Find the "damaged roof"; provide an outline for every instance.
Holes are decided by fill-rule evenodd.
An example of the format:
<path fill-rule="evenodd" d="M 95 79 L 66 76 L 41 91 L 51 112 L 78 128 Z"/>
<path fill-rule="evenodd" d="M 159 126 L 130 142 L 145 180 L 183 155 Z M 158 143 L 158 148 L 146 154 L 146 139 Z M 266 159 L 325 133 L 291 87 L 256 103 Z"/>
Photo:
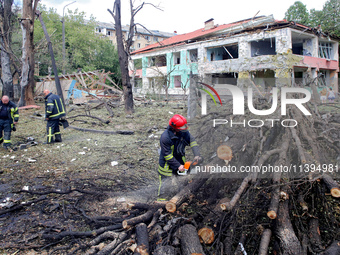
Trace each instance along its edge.
<path fill-rule="evenodd" d="M 171 37 L 164 40 L 137 50 L 130 54 L 133 55 L 154 51 L 165 48 L 187 44 L 203 40 L 207 38 L 211 38 L 215 37 L 217 38 L 228 37 L 235 34 L 248 31 L 253 31 L 257 29 L 277 29 L 285 27 L 291 27 L 302 31 L 311 33 L 315 34 L 319 36 L 328 36 L 317 28 L 312 28 L 295 22 L 284 20 L 275 20 L 272 14 L 268 16 L 261 16 L 247 19 L 235 22 L 228 24 L 220 25 L 216 25 L 209 29 L 202 28 L 189 33 L 182 34 Z M 211 19 L 205 22 L 214 20 Z"/>

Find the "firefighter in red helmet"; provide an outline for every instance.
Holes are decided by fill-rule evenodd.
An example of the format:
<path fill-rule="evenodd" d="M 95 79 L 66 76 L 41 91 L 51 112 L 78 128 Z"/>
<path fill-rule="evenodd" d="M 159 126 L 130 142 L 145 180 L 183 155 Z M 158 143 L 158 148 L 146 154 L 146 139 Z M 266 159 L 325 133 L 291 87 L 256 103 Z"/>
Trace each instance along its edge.
<path fill-rule="evenodd" d="M 195 157 L 194 160 L 200 159 L 200 154 L 199 147 L 195 139 L 188 130 L 187 122 L 186 118 L 179 114 L 175 114 L 169 121 L 169 125 L 167 129 L 162 133 L 160 140 L 160 145 L 161 149 L 159 159 L 159 165 L 158 169 L 159 179 L 158 200 L 167 200 L 169 195 L 167 189 L 171 184 L 171 180 L 178 175 L 178 171 L 183 172 L 184 171 L 185 155 L 185 146 L 191 146 L 192 150 Z"/>

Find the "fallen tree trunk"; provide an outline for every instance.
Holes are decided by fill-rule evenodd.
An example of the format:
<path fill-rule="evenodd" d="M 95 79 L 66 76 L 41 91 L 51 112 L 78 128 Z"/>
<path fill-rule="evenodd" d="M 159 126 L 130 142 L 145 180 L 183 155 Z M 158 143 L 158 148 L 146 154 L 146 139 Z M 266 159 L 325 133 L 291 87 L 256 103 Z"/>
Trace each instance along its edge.
<path fill-rule="evenodd" d="M 114 131 L 102 130 L 98 130 L 85 128 L 81 128 L 73 126 L 70 125 L 69 128 L 74 129 L 79 131 L 88 132 L 96 133 L 109 134 L 116 134 L 129 135 L 133 135 L 134 133 L 134 131 L 122 130 Z"/>
<path fill-rule="evenodd" d="M 323 255 L 339 255 L 340 253 L 340 240 L 335 240 L 327 249 L 326 251 L 321 254 Z"/>
<path fill-rule="evenodd" d="M 181 249 L 182 255 L 186 255 L 199 254 L 204 255 L 204 252 L 199 240 L 199 238 L 196 229 L 193 225 L 189 224 L 186 224 L 179 229 L 179 234 L 181 245 Z"/>
<path fill-rule="evenodd" d="M 144 255 L 149 254 L 149 243 L 148 232 L 147 227 L 145 223 L 141 223 L 136 226 L 136 233 L 137 247 L 135 251 L 134 255 Z"/>
<path fill-rule="evenodd" d="M 312 248 L 315 253 L 319 253 L 325 250 L 325 249 L 322 244 L 319 227 L 319 223 L 318 219 L 315 218 L 311 218 L 309 222 L 309 238 Z"/>
<path fill-rule="evenodd" d="M 249 183 L 252 179 L 250 176 L 249 174 L 247 177 L 246 176 L 236 192 L 235 193 L 233 197 L 230 201 L 230 202 L 223 203 L 222 202 L 220 206 L 222 210 L 227 211 L 231 211 L 234 207 L 241 196 L 246 188 L 247 188 Z"/>
<path fill-rule="evenodd" d="M 295 234 L 290 218 L 288 206 L 289 200 L 287 199 L 281 202 L 280 201 L 278 215 L 276 225 L 277 223 L 276 231 L 275 231 L 277 236 L 280 241 L 280 246 L 283 252 L 282 254 L 285 255 L 290 255 L 303 254 L 301 245 L 296 235 Z"/>
<path fill-rule="evenodd" d="M 203 185 L 207 180 L 208 179 L 202 178 L 200 179 L 195 179 L 190 183 L 183 188 L 182 187 L 181 191 L 172 198 L 166 203 L 165 207 L 168 212 L 175 212 L 178 207 L 191 195 L 195 193 L 195 191 Z"/>
<path fill-rule="evenodd" d="M 268 249 L 272 232 L 270 229 L 265 229 L 262 234 L 259 250 L 259 251 L 258 255 L 267 255 L 268 253 Z"/>
<path fill-rule="evenodd" d="M 280 186 L 277 186 L 272 190 L 271 195 L 271 201 L 268 209 L 267 216 L 271 219 L 276 219 L 277 215 L 278 208 L 279 204 L 280 188 Z"/>
<path fill-rule="evenodd" d="M 152 254 L 155 255 L 176 255 L 177 253 L 175 248 L 169 245 L 165 245 L 167 246 L 162 246 L 156 249 L 154 253 Z"/>

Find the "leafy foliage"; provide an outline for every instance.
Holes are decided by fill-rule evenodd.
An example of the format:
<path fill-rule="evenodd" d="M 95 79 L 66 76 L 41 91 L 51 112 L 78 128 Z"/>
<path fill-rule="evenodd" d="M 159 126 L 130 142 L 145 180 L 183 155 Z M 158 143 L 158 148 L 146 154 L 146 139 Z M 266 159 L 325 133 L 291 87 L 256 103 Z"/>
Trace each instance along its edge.
<path fill-rule="evenodd" d="M 292 21 L 312 27 L 316 27 L 320 25 L 323 32 L 327 32 L 331 35 L 340 37 L 340 19 L 339 15 L 340 11 L 340 0 L 328 0 L 324 5 L 322 10 L 318 10 L 312 9 L 308 12 L 306 5 L 299 1 L 296 1 L 293 5 L 289 7 L 285 14 L 285 19 Z"/>
<path fill-rule="evenodd" d="M 302 3 L 303 2 L 297 1 L 291 6 L 290 6 L 285 14 L 285 19 L 290 21 L 294 21 L 301 24 L 308 24 L 309 22 L 309 15 L 308 11 L 306 7 L 307 6 Z"/>
<path fill-rule="evenodd" d="M 90 20 L 85 20 L 85 13 L 77 10 L 73 11 L 69 10 L 64 16 L 65 34 L 65 67 L 66 73 L 71 73 L 78 70 L 87 71 L 102 69 L 120 75 L 119 66 L 119 62 L 116 49 L 109 39 L 101 37 L 95 33 L 96 21 L 91 15 Z M 56 62 L 59 72 L 61 72 L 63 64 L 62 41 L 62 18 L 57 14 L 56 9 L 52 8 L 47 9 L 45 5 L 40 5 L 38 9 L 42 12 L 42 16 L 47 30 L 50 36 L 52 44 Z M 51 60 L 43 31 L 40 22 L 35 22 L 35 28 L 36 58 L 40 63 L 40 75 L 48 75 L 48 69 L 51 65 Z"/>

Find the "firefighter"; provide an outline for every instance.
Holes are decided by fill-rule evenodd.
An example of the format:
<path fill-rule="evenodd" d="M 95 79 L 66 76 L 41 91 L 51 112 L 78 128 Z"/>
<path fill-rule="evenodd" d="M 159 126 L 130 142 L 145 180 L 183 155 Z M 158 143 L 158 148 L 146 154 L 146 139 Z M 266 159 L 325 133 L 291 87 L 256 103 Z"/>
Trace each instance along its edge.
<path fill-rule="evenodd" d="M 180 173 L 186 170 L 184 169 L 185 157 L 185 146 L 191 146 L 192 150 L 195 157 L 194 160 L 200 160 L 200 154 L 199 147 L 195 139 L 188 130 L 187 122 L 186 118 L 179 114 L 175 114 L 169 121 L 169 125 L 167 129 L 162 133 L 160 140 L 161 151 L 160 151 L 158 172 L 159 176 L 158 201 L 167 200 L 168 196 L 169 198 L 168 190 L 171 186 L 171 190 L 174 191 L 176 184 L 174 183 L 179 172 Z"/>
<path fill-rule="evenodd" d="M 47 122 L 46 131 L 47 129 L 47 142 L 45 143 L 50 144 L 56 142 L 62 142 L 59 124 L 61 118 L 65 117 L 66 114 L 65 111 L 63 103 L 60 97 L 59 96 L 52 93 L 47 89 L 43 92 L 45 96 L 45 119 Z"/>
<path fill-rule="evenodd" d="M 6 149 L 10 149 L 11 143 L 11 130 L 15 131 L 16 129 L 14 125 L 18 123 L 19 115 L 18 106 L 17 108 L 16 104 L 9 100 L 9 97 L 5 94 L 0 101 L 0 144 L 3 143 L 3 147 Z"/>

